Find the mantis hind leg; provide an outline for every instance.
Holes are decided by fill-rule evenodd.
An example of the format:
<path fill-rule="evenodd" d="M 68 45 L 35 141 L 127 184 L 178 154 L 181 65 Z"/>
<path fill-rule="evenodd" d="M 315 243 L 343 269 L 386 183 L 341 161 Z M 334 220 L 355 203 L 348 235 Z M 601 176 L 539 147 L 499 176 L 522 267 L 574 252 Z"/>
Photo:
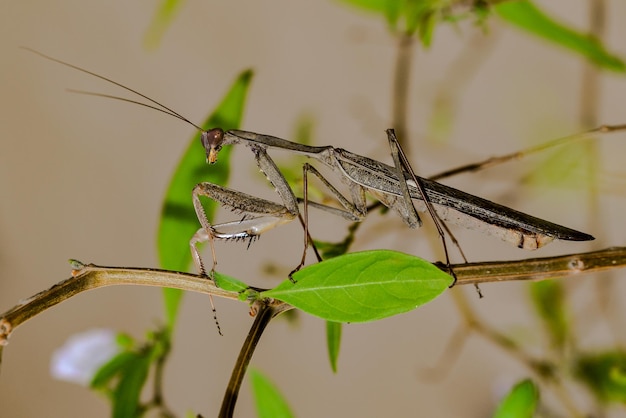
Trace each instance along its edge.
<path fill-rule="evenodd" d="M 450 287 L 453 287 L 457 280 L 455 273 L 451 267 L 444 230 L 458 249 L 465 262 L 467 261 L 460 245 L 448 227 L 437 214 L 429 198 L 421 181 L 415 174 L 409 162 L 396 137 L 393 129 L 388 129 L 386 132 L 388 136 L 389 144 L 392 156 L 398 177 L 400 189 L 402 193 L 402 200 L 396 204 L 405 205 L 401 210 L 395 209 L 400 213 L 406 214 L 403 218 L 408 225 L 420 225 L 421 221 L 418 215 L 409 191 L 408 184 L 409 180 L 417 188 L 424 202 L 425 206 L 433 221 L 436 227 L 442 243 L 448 269 L 454 280 Z M 482 293 L 476 284 L 476 286 L 479 295 L 482 299 Z"/>

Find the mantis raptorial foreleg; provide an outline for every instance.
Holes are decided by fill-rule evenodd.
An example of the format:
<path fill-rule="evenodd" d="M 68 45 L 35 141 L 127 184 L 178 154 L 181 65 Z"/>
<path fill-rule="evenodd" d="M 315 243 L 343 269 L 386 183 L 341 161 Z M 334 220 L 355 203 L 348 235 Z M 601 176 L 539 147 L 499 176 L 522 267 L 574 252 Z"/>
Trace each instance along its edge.
<path fill-rule="evenodd" d="M 293 220 L 292 214 L 282 205 L 210 183 L 200 183 L 192 190 L 193 201 L 197 216 L 202 226 L 191 239 L 190 243 L 193 259 L 200 273 L 205 275 L 206 271 L 198 253 L 197 244 L 204 242 L 209 242 L 213 257 L 213 267 L 210 271 L 214 271 L 217 264 L 214 245 L 214 239 L 227 240 L 247 240 L 252 241 L 265 231 L 281 224 Z M 210 224 L 200 201 L 200 196 L 204 196 L 212 199 L 224 206 L 245 214 L 242 220 L 218 224 L 214 225 Z"/>
<path fill-rule="evenodd" d="M 191 239 L 190 244 L 193 259 L 200 273 L 206 275 L 206 271 L 197 248 L 197 243 L 208 242 L 211 248 L 213 263 L 210 276 L 212 276 L 217 264 L 214 242 L 216 239 L 229 240 L 244 240 L 248 239 L 250 243 L 264 232 L 279 225 L 290 222 L 298 216 L 299 212 L 297 200 L 286 180 L 273 161 L 262 147 L 253 144 L 249 146 L 255 155 L 256 163 L 274 187 L 285 205 L 282 205 L 231 189 L 207 182 L 196 185 L 192 192 L 193 204 L 198 218 L 202 226 Z M 220 204 L 244 215 L 242 220 L 213 225 L 209 222 L 201 202 L 200 196 L 211 198 Z"/>

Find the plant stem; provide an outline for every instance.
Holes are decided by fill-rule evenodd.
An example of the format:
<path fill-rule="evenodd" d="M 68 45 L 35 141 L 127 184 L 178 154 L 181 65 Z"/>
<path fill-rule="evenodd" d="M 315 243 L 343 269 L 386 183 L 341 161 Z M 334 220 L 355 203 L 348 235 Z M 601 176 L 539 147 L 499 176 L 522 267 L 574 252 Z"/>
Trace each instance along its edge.
<path fill-rule="evenodd" d="M 582 78 L 582 85 L 580 101 L 580 121 L 584 129 L 597 125 L 598 115 L 598 109 L 600 101 L 600 84 L 601 80 L 599 70 L 594 63 L 587 61 L 584 66 L 584 70 Z M 589 35 L 601 42 L 605 31 L 606 4 L 604 0 L 589 0 Z"/>
<path fill-rule="evenodd" d="M 258 342 L 264 330 L 271 320 L 276 314 L 276 308 L 268 303 L 260 303 L 258 309 L 255 319 L 252 326 L 240 351 L 239 355 L 232 372 L 231 377 L 226 390 L 218 417 L 221 418 L 228 418 L 232 417 L 240 388 L 248 366 Z"/>
<path fill-rule="evenodd" d="M 56 284 L 49 289 L 39 293 L 0 315 L 0 349 L 7 344 L 10 333 L 22 323 L 44 311 L 84 291 L 112 285 L 145 285 L 175 288 L 209 294 L 234 300 L 240 300 L 240 293 L 219 288 L 212 281 L 203 276 L 165 270 L 118 267 L 102 267 L 73 261 L 72 277 Z M 515 261 L 491 262 L 458 264 L 452 266 L 457 276 L 457 285 L 516 280 L 537 280 L 551 278 L 576 276 L 582 273 L 622 268 L 626 266 L 626 247 L 618 247 L 592 252 L 554 257 L 538 258 Z M 246 370 L 255 348 L 266 326 L 273 317 L 293 307 L 280 300 L 255 300 L 253 307 L 257 309 L 254 323 L 245 341 L 234 369 L 221 408 L 220 417 L 231 417 L 234 409 L 240 387 Z M 460 303 L 467 324 L 500 346 L 521 355 L 521 350 L 515 350 L 510 339 L 480 324 L 467 303 Z M 531 357 L 521 356 L 524 362 L 533 366 L 539 366 L 541 362 L 531 361 Z M 448 266 L 439 266 L 444 270 Z M 160 393 L 157 386 L 155 393 Z M 533 368 L 540 372 L 538 367 Z M 258 291 L 263 289 L 252 289 Z"/>
<path fill-rule="evenodd" d="M 411 66 L 413 55 L 413 47 L 414 39 L 411 35 L 404 32 L 400 32 L 397 37 L 397 53 L 394 71 L 392 107 L 392 126 L 396 132 L 398 140 L 401 146 L 408 155 L 409 152 L 409 146 L 407 122 L 408 104 Z"/>
<path fill-rule="evenodd" d="M 567 144 L 573 142 L 592 138 L 600 134 L 605 134 L 622 131 L 626 130 L 626 124 L 621 124 L 617 125 L 602 125 L 584 132 L 566 136 L 559 138 L 519 151 L 495 157 L 491 157 L 479 162 L 465 165 L 427 177 L 431 180 L 437 180 L 468 172 L 474 172 L 513 160 L 517 160 L 532 154 L 538 153 L 550 148 Z"/>
<path fill-rule="evenodd" d="M 588 222 L 591 229 L 595 231 L 600 231 L 599 236 L 605 235 L 606 227 L 602 221 L 600 199 L 598 193 L 598 172 L 600 164 L 600 153 L 599 144 L 594 141 L 583 143 L 585 160 L 583 166 L 586 170 L 585 175 L 587 188 Z M 584 63 L 580 101 L 580 122 L 584 129 L 597 123 L 602 92 L 601 85 L 602 78 L 600 71 L 594 63 L 588 61 Z M 612 296 L 614 287 L 612 277 L 608 276 L 596 284 L 596 298 L 595 302 L 611 331 L 615 340 L 617 339 L 619 324 L 614 320 L 615 316 L 610 313 L 614 305 Z M 588 5 L 589 9 L 589 35 L 601 42 L 605 33 L 605 22 L 607 14 L 606 2 L 602 0 L 590 0 Z"/>
<path fill-rule="evenodd" d="M 73 276 L 56 284 L 50 288 L 35 295 L 0 315 L 0 345 L 6 345 L 9 335 L 21 324 L 48 309 L 68 299 L 85 291 L 113 285 L 141 285 L 174 288 L 208 294 L 233 300 L 239 300 L 240 296 L 238 292 L 221 289 L 206 277 L 187 273 L 156 269 L 117 267 L 106 267 L 76 262 Z M 572 277 L 585 273 L 611 270 L 626 267 L 626 247 L 614 247 L 603 250 L 559 256 L 521 260 L 455 264 L 451 266 L 457 275 L 457 285 L 509 281 L 522 281 Z M 274 315 L 290 309 L 290 305 L 273 299 L 269 304 L 275 309 Z M 447 272 L 447 266 L 436 265 Z M 265 290 L 254 288 L 255 292 Z"/>
<path fill-rule="evenodd" d="M 163 351 L 158 357 L 155 362 L 153 392 L 152 404 L 159 409 L 160 418 L 174 418 L 175 416 L 166 405 L 163 394 L 163 370 L 167 360 L 171 351 L 171 328 L 158 331 L 160 334 L 157 339 L 157 343 L 162 345 Z"/>

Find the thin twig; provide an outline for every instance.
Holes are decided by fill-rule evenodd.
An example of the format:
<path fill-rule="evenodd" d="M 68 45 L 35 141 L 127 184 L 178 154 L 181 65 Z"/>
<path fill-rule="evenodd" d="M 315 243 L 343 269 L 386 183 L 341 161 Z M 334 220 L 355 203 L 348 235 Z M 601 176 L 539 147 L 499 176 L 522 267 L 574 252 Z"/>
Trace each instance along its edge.
<path fill-rule="evenodd" d="M 464 324 L 460 324 L 448 340 L 444 349 L 440 355 L 434 366 L 424 368 L 418 371 L 418 376 L 422 379 L 431 383 L 436 383 L 442 380 L 446 377 L 458 359 L 472 330 Z M 453 293 L 459 293 L 457 290 Z"/>
<path fill-rule="evenodd" d="M 265 302 L 259 303 L 257 314 L 253 324 L 240 351 L 239 355 L 232 372 L 231 377 L 226 390 L 218 417 L 221 418 L 228 418 L 232 417 L 240 388 L 248 366 L 254 352 L 257 344 L 264 330 L 271 320 L 276 314 L 276 308 Z"/>
<path fill-rule="evenodd" d="M 590 61 L 586 61 L 584 65 L 581 87 L 580 106 L 580 121 L 584 129 L 594 126 L 598 123 L 598 113 L 601 91 L 600 87 L 601 75 L 599 67 L 594 63 Z M 605 35 L 606 21 L 606 5 L 604 0 L 589 0 L 589 36 L 601 43 Z"/>
<path fill-rule="evenodd" d="M 598 172 L 600 164 L 600 144 L 593 141 L 584 144 L 584 156 L 586 164 L 584 165 L 588 199 L 587 203 L 588 207 L 587 213 L 589 226 L 601 236 L 606 234 L 606 225 L 602 222 L 601 209 L 598 187 Z M 599 118 L 602 91 L 601 87 L 602 74 L 597 65 L 589 61 L 585 61 L 583 69 L 580 100 L 580 122 L 583 128 L 594 126 Z M 614 282 L 610 276 L 604 280 L 596 282 L 596 298 L 595 302 L 612 334 L 614 341 L 618 343 L 620 325 L 617 320 L 620 315 L 611 315 L 615 300 L 613 296 Z M 589 36 L 602 43 L 605 35 L 606 29 L 607 4 L 605 0 L 589 0 L 588 4 L 589 18 Z"/>
<path fill-rule="evenodd" d="M 447 141 L 446 137 L 456 115 L 459 98 L 465 91 L 470 83 L 475 77 L 482 65 L 486 62 L 486 58 L 499 38 L 494 32 L 498 30 L 498 25 L 495 21 L 489 23 L 489 35 L 485 31 L 477 30 L 466 40 L 465 44 L 453 62 L 447 67 L 436 91 L 432 106 L 431 127 L 431 135 L 435 135 L 434 141 L 441 142 Z"/>
<path fill-rule="evenodd" d="M 160 418 L 175 418 L 175 414 L 170 410 L 165 402 L 163 387 L 163 371 L 167 360 L 171 351 L 171 329 L 167 328 L 159 331 L 160 334 L 156 340 L 163 346 L 163 352 L 161 352 L 155 362 L 153 381 L 153 396 L 152 403 L 159 411 Z"/>
<path fill-rule="evenodd" d="M 620 124 L 618 125 L 602 125 L 596 128 L 583 132 L 563 137 L 515 152 L 495 157 L 491 157 L 479 162 L 458 167 L 454 169 L 445 171 L 428 177 L 431 180 L 437 180 L 445 177 L 449 177 L 466 172 L 474 172 L 480 170 L 509 161 L 520 159 L 529 155 L 543 151 L 547 149 L 575 141 L 591 138 L 599 134 L 606 134 L 626 130 L 626 124 Z"/>
<path fill-rule="evenodd" d="M 405 32 L 401 32 L 397 34 L 397 53 L 394 71 L 392 106 L 392 126 L 397 133 L 398 141 L 403 149 L 408 153 L 409 149 L 407 122 L 409 90 L 413 52 L 414 36 Z"/>

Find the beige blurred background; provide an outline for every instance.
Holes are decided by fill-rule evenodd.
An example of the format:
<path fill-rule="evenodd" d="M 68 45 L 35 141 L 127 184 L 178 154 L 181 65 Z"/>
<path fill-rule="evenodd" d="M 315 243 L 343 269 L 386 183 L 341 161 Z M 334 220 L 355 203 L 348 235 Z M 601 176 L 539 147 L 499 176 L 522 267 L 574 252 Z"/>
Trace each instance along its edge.
<path fill-rule="evenodd" d="M 69 276 L 68 257 L 104 265 L 157 267 L 155 235 L 163 192 L 193 129 L 161 114 L 126 104 L 65 93 L 66 87 L 120 93 L 98 80 L 41 59 L 17 47 L 28 46 L 105 75 L 152 96 L 199 123 L 218 102 L 238 72 L 250 67 L 256 70 L 242 128 L 292 138 L 296 120 L 305 113 L 314 118 L 317 144 L 338 146 L 382 160 L 389 161 L 384 129 L 390 126 L 390 92 L 396 45 L 381 20 L 327 1 L 273 1 L 187 2 L 156 50 L 148 51 L 141 44 L 156 7 L 156 1 L 0 1 L 0 312 Z M 328 367 L 323 321 L 301 314 L 297 327 L 279 320 L 266 331 L 252 362 L 278 384 L 299 417 L 379 416 L 488 417 L 501 393 L 528 372 L 521 364 L 480 337 L 472 336 L 445 378 L 436 382 L 422 380 L 421 371 L 436 364 L 461 320 L 449 292 L 420 310 L 372 324 L 346 326 L 337 376 Z M 482 57 L 476 73 L 457 95 L 457 114 L 447 143 L 432 142 L 433 103 L 456 60 L 478 30 L 469 24 L 439 28 L 431 50 L 415 52 L 410 98 L 411 157 L 420 173 L 426 175 L 580 130 L 580 87 L 583 65 L 579 58 L 493 22 L 490 30 L 498 39 Z M 118 287 L 88 292 L 60 305 L 18 328 L 5 350 L 0 381 L 0 409 L 3 417 L 103 417 L 109 414 L 106 402 L 84 388 L 50 378 L 49 357 L 70 335 L 95 327 L 113 328 L 139 337 L 163 320 L 160 288 Z M 601 209 L 591 214 L 585 191 L 524 187 L 518 182 L 542 159 L 536 158 L 447 182 L 467 191 L 595 235 L 599 239 L 589 244 L 558 242 L 532 255 L 475 232 L 456 232 L 471 261 L 506 259 L 569 253 L 624 244 L 624 176 L 625 134 L 600 139 Z M 217 411 L 233 364 L 251 321 L 243 304 L 216 301 L 224 338 L 217 335 L 206 296 L 189 294 L 184 299 L 165 385 L 168 404 L 180 415 L 192 410 L 212 417 Z M 269 233 L 247 251 L 244 244 L 219 244 L 220 270 L 259 286 L 271 287 L 281 276 L 269 276 L 262 271 L 269 263 L 287 271 L 299 258 L 301 233 L 296 223 Z M 488 322 L 537 348 L 542 344 L 524 284 L 504 283 L 483 286 L 484 299 L 478 300 L 472 289 L 462 289 Z M 392 248 L 437 260 L 423 231 L 407 231 L 398 218 L 373 216 L 368 220 L 354 249 Z M 600 123 L 626 123 L 626 80 L 622 77 L 605 73 L 601 84 Z M 244 149 L 235 152 L 233 188 L 276 199 Z M 606 44 L 614 51 L 626 56 L 626 2 L 609 1 Z M 576 314 L 595 318 L 596 283 L 607 277 L 580 277 L 570 289 Z M 539 2 L 571 25 L 587 27 L 587 1 Z M 606 324 L 588 319 L 578 331 L 581 345 L 602 348 L 613 342 Z M 317 214 L 311 220 L 321 238 L 338 240 L 345 222 Z M 245 381 L 236 416 L 255 416 L 249 386 Z M 617 283 L 612 302 L 617 303 L 625 288 Z M 623 312 L 616 310 L 613 319 L 619 330 Z"/>

